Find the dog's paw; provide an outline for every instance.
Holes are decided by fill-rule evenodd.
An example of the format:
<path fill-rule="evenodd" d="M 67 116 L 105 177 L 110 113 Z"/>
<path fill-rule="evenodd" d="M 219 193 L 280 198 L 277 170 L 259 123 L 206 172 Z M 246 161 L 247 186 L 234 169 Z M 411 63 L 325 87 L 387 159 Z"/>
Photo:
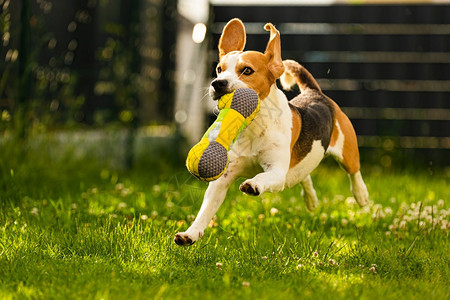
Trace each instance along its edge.
<path fill-rule="evenodd" d="M 174 241 L 177 245 L 182 246 L 189 246 L 193 244 L 200 238 L 203 236 L 203 232 L 198 232 L 198 234 L 196 235 L 192 235 L 186 232 L 180 232 L 182 233 L 177 233 L 174 238 Z"/>
<path fill-rule="evenodd" d="M 357 173 L 350 175 L 351 186 L 351 190 L 356 200 L 360 207 L 363 207 L 368 204 L 369 200 L 369 194 L 360 172 L 358 171 Z"/>
<path fill-rule="evenodd" d="M 367 205 L 369 201 L 369 195 L 367 190 L 361 190 L 363 191 L 356 192 L 355 191 L 354 196 L 357 202 L 360 207 L 363 207 Z"/>
<path fill-rule="evenodd" d="M 257 196 L 261 194 L 262 190 L 254 181 L 250 180 L 247 180 L 240 185 L 240 189 L 243 193 L 254 196 Z"/>
<path fill-rule="evenodd" d="M 314 194 L 302 193 L 306 206 L 307 210 L 310 212 L 312 212 L 318 205 L 319 204 L 318 199 L 315 193 Z"/>
<path fill-rule="evenodd" d="M 177 245 L 182 246 L 189 246 L 195 243 L 195 241 L 186 233 L 177 233 L 175 236 L 174 241 Z"/>

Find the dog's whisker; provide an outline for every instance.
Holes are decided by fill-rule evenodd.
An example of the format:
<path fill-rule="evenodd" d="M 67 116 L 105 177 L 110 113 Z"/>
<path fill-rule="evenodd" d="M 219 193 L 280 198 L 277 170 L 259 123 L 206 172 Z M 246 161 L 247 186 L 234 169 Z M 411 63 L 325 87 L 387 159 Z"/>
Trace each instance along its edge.
<path fill-rule="evenodd" d="M 201 101 L 202 103 L 205 99 L 208 100 L 207 98 L 210 96 L 209 91 L 209 87 L 205 87 L 207 88 L 202 88 L 205 92 L 204 91 L 203 95 L 201 99 Z"/>

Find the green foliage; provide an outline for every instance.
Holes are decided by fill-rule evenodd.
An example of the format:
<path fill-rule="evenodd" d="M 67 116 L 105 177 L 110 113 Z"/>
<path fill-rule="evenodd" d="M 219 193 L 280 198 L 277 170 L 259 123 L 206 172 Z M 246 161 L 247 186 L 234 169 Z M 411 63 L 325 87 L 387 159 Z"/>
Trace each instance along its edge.
<path fill-rule="evenodd" d="M 133 1 L 126 10 L 118 1 L 88 1 L 84 3 L 73 3 L 67 6 L 51 1 L 32 3 L 34 1 L 0 2 L 0 34 L 2 38 L 0 77 L 0 115 L 8 114 L 17 131 L 23 136 L 38 129 L 61 127 L 71 128 L 89 125 L 100 126 L 111 125 L 128 127 L 136 125 L 138 117 L 138 101 L 143 89 L 149 82 L 142 79 L 140 73 L 141 66 L 139 49 L 143 48 L 139 41 L 140 33 L 140 8 L 137 1 Z M 161 26 L 158 22 L 151 32 L 159 32 Z M 1 123 L 3 116 L 0 120 L 0 133 L 5 130 L 5 124 Z M 160 49 L 157 41 L 150 46 Z M 28 16 L 22 14 L 25 6 Z M 151 84 L 157 86 L 157 79 Z"/>
<path fill-rule="evenodd" d="M 244 196 L 238 190 L 239 182 L 232 186 L 223 205 L 202 239 L 191 247 L 183 248 L 173 244 L 173 235 L 188 228 L 200 206 L 205 184 L 193 178 L 184 168 L 150 167 L 123 172 L 113 170 L 88 160 L 77 161 L 70 155 L 60 158 L 51 157 L 43 148 L 29 146 L 28 151 L 18 152 L 16 146 L 3 144 L 0 162 L 0 299 L 78 299 L 209 298 L 220 299 L 233 298 L 380 299 L 448 299 L 449 295 L 449 200 L 448 178 L 445 173 L 384 171 L 369 167 L 363 170 L 373 202 L 366 208 L 360 209 L 351 197 L 344 173 L 335 166 L 322 166 L 312 175 L 321 204 L 315 212 L 307 212 L 301 196 L 301 187 L 295 187 L 278 194 L 266 194 L 261 197 Z"/>

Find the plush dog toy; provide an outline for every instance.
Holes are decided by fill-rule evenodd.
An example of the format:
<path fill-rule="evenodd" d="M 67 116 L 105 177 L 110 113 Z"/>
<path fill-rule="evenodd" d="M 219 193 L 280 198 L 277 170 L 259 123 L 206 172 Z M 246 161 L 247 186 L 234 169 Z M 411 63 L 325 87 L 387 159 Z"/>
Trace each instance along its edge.
<path fill-rule="evenodd" d="M 251 123 L 258 113 L 260 106 L 260 100 L 257 94 L 254 90 L 247 88 L 241 88 L 221 97 L 218 101 L 218 107 L 220 112 L 215 122 L 209 128 L 198 143 L 189 151 L 186 162 L 187 168 L 191 174 L 204 181 L 212 181 L 218 179 L 225 171 L 228 165 L 228 152 L 242 130 Z"/>

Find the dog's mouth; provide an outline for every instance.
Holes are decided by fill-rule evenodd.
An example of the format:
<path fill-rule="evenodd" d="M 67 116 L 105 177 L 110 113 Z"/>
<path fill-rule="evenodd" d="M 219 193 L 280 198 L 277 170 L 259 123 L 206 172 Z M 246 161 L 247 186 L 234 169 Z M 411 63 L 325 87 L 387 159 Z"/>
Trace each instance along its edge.
<path fill-rule="evenodd" d="M 231 92 L 232 91 L 230 85 L 229 81 L 225 79 L 221 79 L 217 78 L 216 79 L 212 81 L 210 87 L 209 91 L 210 95 L 213 100 L 217 100 L 222 97 L 222 96 Z"/>
<path fill-rule="evenodd" d="M 223 96 L 231 92 L 232 92 L 232 90 L 224 89 L 218 91 L 214 89 L 215 88 L 211 86 L 209 92 L 210 95 L 213 100 L 216 101 L 222 97 Z"/>
<path fill-rule="evenodd" d="M 230 93 L 228 92 L 219 92 L 211 91 L 210 94 L 211 98 L 215 101 L 219 100 L 220 98 L 226 94 Z"/>

